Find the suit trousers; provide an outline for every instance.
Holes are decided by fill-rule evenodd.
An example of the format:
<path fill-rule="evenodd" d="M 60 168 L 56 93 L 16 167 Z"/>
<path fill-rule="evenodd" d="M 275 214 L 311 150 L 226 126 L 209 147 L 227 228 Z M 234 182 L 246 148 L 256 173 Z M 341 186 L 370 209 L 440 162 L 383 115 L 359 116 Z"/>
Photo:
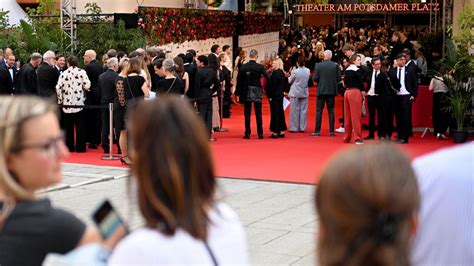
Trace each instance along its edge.
<path fill-rule="evenodd" d="M 101 122 L 101 109 L 84 109 L 83 111 L 84 113 L 86 126 L 86 141 L 93 145 L 97 145 L 100 144 Z"/>
<path fill-rule="evenodd" d="M 245 126 L 245 132 L 244 134 L 249 137 L 251 133 L 250 120 L 252 108 L 252 103 L 253 103 L 255 111 L 256 120 L 257 126 L 257 132 L 259 136 L 263 135 L 262 114 L 262 104 L 261 102 L 257 102 L 245 101 L 244 106 Z"/>
<path fill-rule="evenodd" d="M 410 132 L 409 131 L 409 120 L 411 120 L 410 115 L 409 117 L 410 112 L 409 111 L 411 103 L 410 102 L 410 95 L 397 95 L 396 98 L 395 113 L 396 119 L 397 135 L 398 139 L 404 140 L 408 142 Z"/>
<path fill-rule="evenodd" d="M 290 131 L 304 131 L 306 130 L 307 122 L 308 100 L 308 98 L 302 98 L 290 97 Z"/>
<path fill-rule="evenodd" d="M 320 134 L 321 126 L 322 115 L 325 103 L 327 104 L 328 113 L 329 117 L 329 127 L 330 127 L 329 131 L 330 133 L 334 133 L 334 114 L 335 96 L 333 95 L 318 95 L 317 98 L 317 104 L 316 121 L 316 125 L 315 132 Z"/>
<path fill-rule="evenodd" d="M 66 144 L 68 148 L 71 152 L 86 152 L 85 127 L 85 118 L 84 114 L 85 110 L 83 110 L 76 113 L 67 113 L 61 112 L 64 119 L 64 125 L 66 137 Z"/>
<path fill-rule="evenodd" d="M 211 136 L 212 130 L 212 122 L 213 108 L 213 104 L 212 99 L 209 99 L 209 101 L 199 102 L 198 105 L 198 110 L 199 114 L 203 120 L 205 124 L 208 131 L 208 135 Z"/>
<path fill-rule="evenodd" d="M 378 96 L 367 96 L 366 98 L 368 103 L 369 125 L 369 137 L 374 137 L 375 135 L 375 129 L 376 125 L 375 121 L 376 115 L 379 122 L 380 120 L 380 108 L 378 98 Z M 379 129 L 378 135 L 379 139 L 381 137 Z"/>
<path fill-rule="evenodd" d="M 109 150 L 109 133 L 110 127 L 109 122 L 110 124 L 109 114 L 109 110 L 107 109 L 101 109 L 101 136 L 102 148 L 107 151 Z"/>
<path fill-rule="evenodd" d="M 344 112 L 345 118 L 344 123 L 345 127 L 344 142 L 348 143 L 352 141 L 352 137 L 354 137 L 354 140 L 362 140 L 362 127 L 361 120 L 362 112 L 361 114 L 362 108 L 362 95 L 360 89 L 347 89 L 344 95 Z"/>
<path fill-rule="evenodd" d="M 387 138 L 391 138 L 393 131 L 394 108 L 395 96 L 387 95 L 378 95 L 378 103 L 379 107 L 378 114 L 378 131 L 379 137 Z"/>

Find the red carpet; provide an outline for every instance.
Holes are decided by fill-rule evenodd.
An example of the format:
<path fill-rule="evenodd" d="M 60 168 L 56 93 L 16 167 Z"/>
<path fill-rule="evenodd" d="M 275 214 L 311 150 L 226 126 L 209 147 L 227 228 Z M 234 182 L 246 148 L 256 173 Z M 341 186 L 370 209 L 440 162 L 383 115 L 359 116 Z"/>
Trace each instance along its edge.
<path fill-rule="evenodd" d="M 354 146 L 356 144 L 343 144 L 341 134 L 336 133 L 337 137 L 329 137 L 328 117 L 325 109 L 323 114 L 322 137 L 316 137 L 308 136 L 314 130 L 315 122 L 316 99 L 314 90 L 309 100 L 308 127 L 305 133 L 286 133 L 286 139 L 271 139 L 267 137 L 272 133 L 268 131 L 270 116 L 268 101 L 264 99 L 263 112 L 263 122 L 265 139 L 261 140 L 257 139 L 255 117 L 252 113 L 252 135 L 250 140 L 242 139 L 244 128 L 243 106 L 234 105 L 232 111 L 232 118 L 224 120 L 224 126 L 230 132 L 220 132 L 215 134 L 217 141 L 211 144 L 214 158 L 217 176 L 248 179 L 302 183 L 315 183 L 318 175 L 329 158 L 340 151 Z M 445 141 L 438 141 L 432 135 L 428 135 L 422 140 L 419 132 L 415 132 L 415 136 L 411 138 L 409 144 L 399 146 L 412 158 L 445 147 L 453 145 L 451 140 Z M 120 166 L 120 161 L 109 161 L 101 160 L 101 155 L 100 150 L 91 150 L 82 154 L 73 153 L 65 162 L 91 164 L 105 166 Z M 336 102 L 336 129 L 340 125 L 337 121 L 341 114 L 342 97 L 337 97 Z M 366 141 L 366 144 L 373 143 L 378 141 Z M 287 109 L 287 125 L 288 121 L 289 109 Z M 364 136 L 368 135 L 365 130 Z"/>

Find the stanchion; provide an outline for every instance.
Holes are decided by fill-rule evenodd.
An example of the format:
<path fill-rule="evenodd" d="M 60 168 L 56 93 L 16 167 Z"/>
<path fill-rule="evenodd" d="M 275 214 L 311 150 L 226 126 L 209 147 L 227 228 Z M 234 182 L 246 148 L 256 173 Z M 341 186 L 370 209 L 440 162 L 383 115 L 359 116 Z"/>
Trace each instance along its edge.
<path fill-rule="evenodd" d="M 421 138 L 424 138 L 427 133 L 431 133 L 430 128 L 426 127 L 428 128 L 425 128 L 423 134 L 422 133 Z"/>
<path fill-rule="evenodd" d="M 114 155 L 113 154 L 113 103 L 109 103 L 109 153 L 108 155 L 104 155 L 100 158 L 103 160 L 116 160 L 120 159 L 120 156 Z"/>
<path fill-rule="evenodd" d="M 223 91 L 222 89 L 220 95 L 221 100 L 220 117 L 220 126 L 219 130 L 216 131 L 220 132 L 228 132 L 229 130 L 223 127 L 223 117 L 224 101 L 224 93 L 225 87 Z"/>

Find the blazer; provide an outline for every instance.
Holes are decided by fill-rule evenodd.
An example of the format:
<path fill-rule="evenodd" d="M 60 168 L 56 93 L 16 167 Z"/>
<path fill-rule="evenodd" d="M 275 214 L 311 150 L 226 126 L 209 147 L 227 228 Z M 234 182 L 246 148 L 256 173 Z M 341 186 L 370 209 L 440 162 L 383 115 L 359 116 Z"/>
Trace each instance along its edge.
<path fill-rule="evenodd" d="M 20 69 L 19 74 L 19 87 L 16 91 L 17 94 L 23 94 L 38 95 L 36 69 L 31 63 L 27 63 L 29 64 L 26 64 Z"/>
<path fill-rule="evenodd" d="M 315 65 L 315 73 L 313 79 L 317 84 L 317 95 L 331 95 L 335 96 L 337 93 L 337 85 L 341 78 L 340 69 L 336 63 L 328 60 L 322 62 Z"/>
<path fill-rule="evenodd" d="M 405 67 L 405 87 L 410 94 L 410 96 L 412 96 L 416 98 L 418 93 L 418 78 L 415 68 Z M 398 67 L 393 67 L 395 68 L 390 69 L 389 74 L 392 78 L 394 78 L 398 81 L 397 84 L 392 84 L 395 86 L 399 86 L 395 88 L 400 91 L 401 86 L 400 82 L 397 77 L 397 75 Z"/>
<path fill-rule="evenodd" d="M 13 93 L 13 89 L 11 76 L 8 70 L 8 69 L 0 67 L 0 95 L 9 95 Z"/>
<path fill-rule="evenodd" d="M 375 79 L 375 85 L 374 89 L 376 94 L 380 96 L 396 96 L 396 94 L 400 87 L 400 84 L 396 76 L 394 77 L 387 72 L 384 72 L 380 71 L 378 75 Z M 393 86 L 393 90 L 392 88 L 391 86 Z"/>
<path fill-rule="evenodd" d="M 261 77 L 265 77 L 267 81 L 271 78 L 270 77 L 263 66 L 259 64 L 254 60 L 250 60 L 249 62 L 244 64 L 240 67 L 239 72 L 237 79 L 237 86 L 235 94 L 240 96 L 239 101 L 241 103 L 245 103 L 246 101 L 249 86 L 261 87 Z"/>
<path fill-rule="evenodd" d="M 288 79 L 290 85 L 290 90 L 288 95 L 291 97 L 301 98 L 305 98 L 308 97 L 308 81 L 310 77 L 310 72 L 308 68 L 304 67 L 299 67 L 292 70 L 291 75 Z"/>
<path fill-rule="evenodd" d="M 197 98 L 198 96 L 198 94 L 196 90 L 195 89 L 195 82 L 196 74 L 198 70 L 196 66 L 192 63 L 186 63 L 188 64 L 184 64 L 184 69 L 186 73 L 187 71 L 189 78 L 189 86 L 188 90 L 186 94 L 189 98 Z"/>
<path fill-rule="evenodd" d="M 344 75 L 344 82 L 345 88 L 357 88 L 362 91 L 364 90 L 363 83 L 363 76 L 362 78 L 363 73 L 361 73 L 361 70 L 354 65 L 351 65 L 345 70 Z"/>
<path fill-rule="evenodd" d="M 113 103 L 115 99 L 115 82 L 118 76 L 118 72 L 117 74 L 113 69 L 108 69 L 108 70 L 100 75 L 98 79 L 101 98 L 100 104 L 104 104 Z"/>
<path fill-rule="evenodd" d="M 201 103 L 206 103 L 212 101 L 212 94 L 218 90 L 220 86 L 220 82 L 218 77 L 216 71 L 208 67 L 203 67 L 198 69 L 195 79 L 195 89 L 198 96 L 198 101 Z"/>
<path fill-rule="evenodd" d="M 99 75 L 103 73 L 103 68 L 101 64 L 96 60 L 92 60 L 91 62 L 84 67 L 84 69 L 86 72 L 91 84 L 90 88 L 90 92 L 86 92 L 87 96 L 86 102 L 90 104 L 96 104 L 100 103 L 100 97 L 101 99 L 98 81 Z"/>
<path fill-rule="evenodd" d="M 45 62 L 44 62 L 38 67 L 37 72 L 37 77 L 38 95 L 42 97 L 50 97 L 54 96 L 55 99 L 56 97 L 56 89 L 55 87 L 58 81 L 59 77 L 59 73 L 54 66 L 52 66 Z"/>
<path fill-rule="evenodd" d="M 266 90 L 267 96 L 269 99 L 276 98 L 282 98 L 284 95 L 284 89 L 287 82 L 287 80 L 285 76 L 283 71 L 280 69 L 276 69 L 278 70 L 273 71 L 270 77 L 269 85 L 268 86 Z"/>

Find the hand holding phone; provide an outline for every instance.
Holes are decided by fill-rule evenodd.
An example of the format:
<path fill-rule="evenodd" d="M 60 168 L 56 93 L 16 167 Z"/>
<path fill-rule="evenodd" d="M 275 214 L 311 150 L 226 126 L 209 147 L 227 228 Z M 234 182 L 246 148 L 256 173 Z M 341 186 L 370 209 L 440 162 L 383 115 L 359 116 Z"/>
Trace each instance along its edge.
<path fill-rule="evenodd" d="M 92 214 L 92 219 L 98 228 L 103 239 L 107 242 L 116 242 L 111 244 L 115 245 L 122 237 L 128 234 L 128 230 L 127 226 L 115 210 L 108 199 L 107 199 L 102 202 Z"/>

